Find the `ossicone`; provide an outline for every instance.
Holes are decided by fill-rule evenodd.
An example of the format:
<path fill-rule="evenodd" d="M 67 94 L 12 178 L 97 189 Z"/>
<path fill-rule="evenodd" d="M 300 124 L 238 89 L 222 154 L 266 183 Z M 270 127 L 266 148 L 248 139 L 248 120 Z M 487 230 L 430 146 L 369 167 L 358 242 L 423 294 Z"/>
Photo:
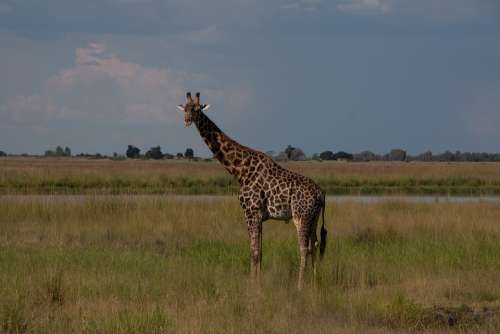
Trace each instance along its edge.
<path fill-rule="evenodd" d="M 196 105 L 200 105 L 200 92 L 197 92 L 196 94 L 195 103 Z"/>

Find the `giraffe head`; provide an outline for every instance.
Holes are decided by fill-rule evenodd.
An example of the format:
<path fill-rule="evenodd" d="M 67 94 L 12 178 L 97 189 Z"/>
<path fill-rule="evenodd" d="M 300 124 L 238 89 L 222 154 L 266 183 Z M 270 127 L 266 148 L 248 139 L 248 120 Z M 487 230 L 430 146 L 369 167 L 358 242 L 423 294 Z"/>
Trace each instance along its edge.
<path fill-rule="evenodd" d="M 179 110 L 184 112 L 184 118 L 185 126 L 188 127 L 192 124 L 192 122 L 196 121 L 199 116 L 201 112 L 206 110 L 211 106 L 207 104 L 200 104 L 200 94 L 198 91 L 196 94 L 195 100 L 192 99 L 190 91 L 186 93 L 186 102 L 183 106 L 182 104 L 177 106 Z"/>

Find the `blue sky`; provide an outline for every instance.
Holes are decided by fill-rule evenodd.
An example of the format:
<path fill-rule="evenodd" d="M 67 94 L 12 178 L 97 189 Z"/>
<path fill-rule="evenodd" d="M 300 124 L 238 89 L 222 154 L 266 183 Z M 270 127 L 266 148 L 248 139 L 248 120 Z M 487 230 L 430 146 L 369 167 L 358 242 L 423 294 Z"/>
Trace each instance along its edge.
<path fill-rule="evenodd" d="M 500 151 L 500 2 L 492 0 L 286 0 L 261 1 L 224 0 L 206 1 L 184 0 L 45 0 L 0 0 L 0 151 L 40 153 L 57 145 L 70 146 L 74 152 L 123 153 L 129 143 L 145 149 L 158 145 L 171 154 L 192 146 L 197 154 L 208 156 L 208 151 L 194 128 L 184 128 L 182 116 L 174 106 L 183 102 L 185 90 L 202 91 L 202 99 L 213 106 L 208 113 L 224 131 L 243 144 L 265 151 L 279 151 L 289 144 L 303 148 L 309 154 L 329 149 L 355 152 L 369 150 L 382 153 L 399 146 L 413 153 L 427 150 Z"/>

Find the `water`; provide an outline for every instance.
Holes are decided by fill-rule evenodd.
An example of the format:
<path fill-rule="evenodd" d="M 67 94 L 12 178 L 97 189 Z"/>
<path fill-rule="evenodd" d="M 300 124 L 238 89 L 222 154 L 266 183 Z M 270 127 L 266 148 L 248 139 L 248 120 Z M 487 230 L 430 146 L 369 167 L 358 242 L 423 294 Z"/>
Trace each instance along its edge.
<path fill-rule="evenodd" d="M 139 200 L 156 199 L 184 201 L 217 201 L 231 199 L 237 200 L 237 195 L 145 195 L 140 195 L 0 195 L 0 202 L 30 202 L 34 201 L 49 202 L 76 202 L 90 200 L 96 200 L 117 199 L 134 201 Z M 334 203 L 366 203 L 397 202 L 420 203 L 500 203 L 500 196 L 413 196 L 409 195 L 393 196 L 381 196 L 359 195 L 355 196 L 343 195 L 335 195 L 331 196 L 327 196 L 327 202 Z"/>
<path fill-rule="evenodd" d="M 330 202 L 341 203 L 345 202 L 368 203 L 376 203 L 394 201 L 414 203 L 500 203 L 500 196 L 424 196 L 402 195 L 371 196 L 369 195 L 362 195 L 358 196 L 327 196 L 327 201 Z"/>

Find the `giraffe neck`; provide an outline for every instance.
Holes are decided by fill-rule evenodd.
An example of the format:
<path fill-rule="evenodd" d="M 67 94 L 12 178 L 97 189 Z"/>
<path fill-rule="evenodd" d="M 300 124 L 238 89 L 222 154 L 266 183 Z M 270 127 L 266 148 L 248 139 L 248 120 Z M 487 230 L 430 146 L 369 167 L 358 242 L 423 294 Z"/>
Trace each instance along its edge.
<path fill-rule="evenodd" d="M 228 172 L 236 177 L 240 182 L 242 175 L 242 162 L 244 155 L 245 147 L 236 142 L 219 129 L 215 123 L 207 117 L 204 113 L 200 111 L 200 114 L 194 122 L 201 136 L 204 140 L 208 147 L 213 152 L 214 156 L 224 167 Z"/>

